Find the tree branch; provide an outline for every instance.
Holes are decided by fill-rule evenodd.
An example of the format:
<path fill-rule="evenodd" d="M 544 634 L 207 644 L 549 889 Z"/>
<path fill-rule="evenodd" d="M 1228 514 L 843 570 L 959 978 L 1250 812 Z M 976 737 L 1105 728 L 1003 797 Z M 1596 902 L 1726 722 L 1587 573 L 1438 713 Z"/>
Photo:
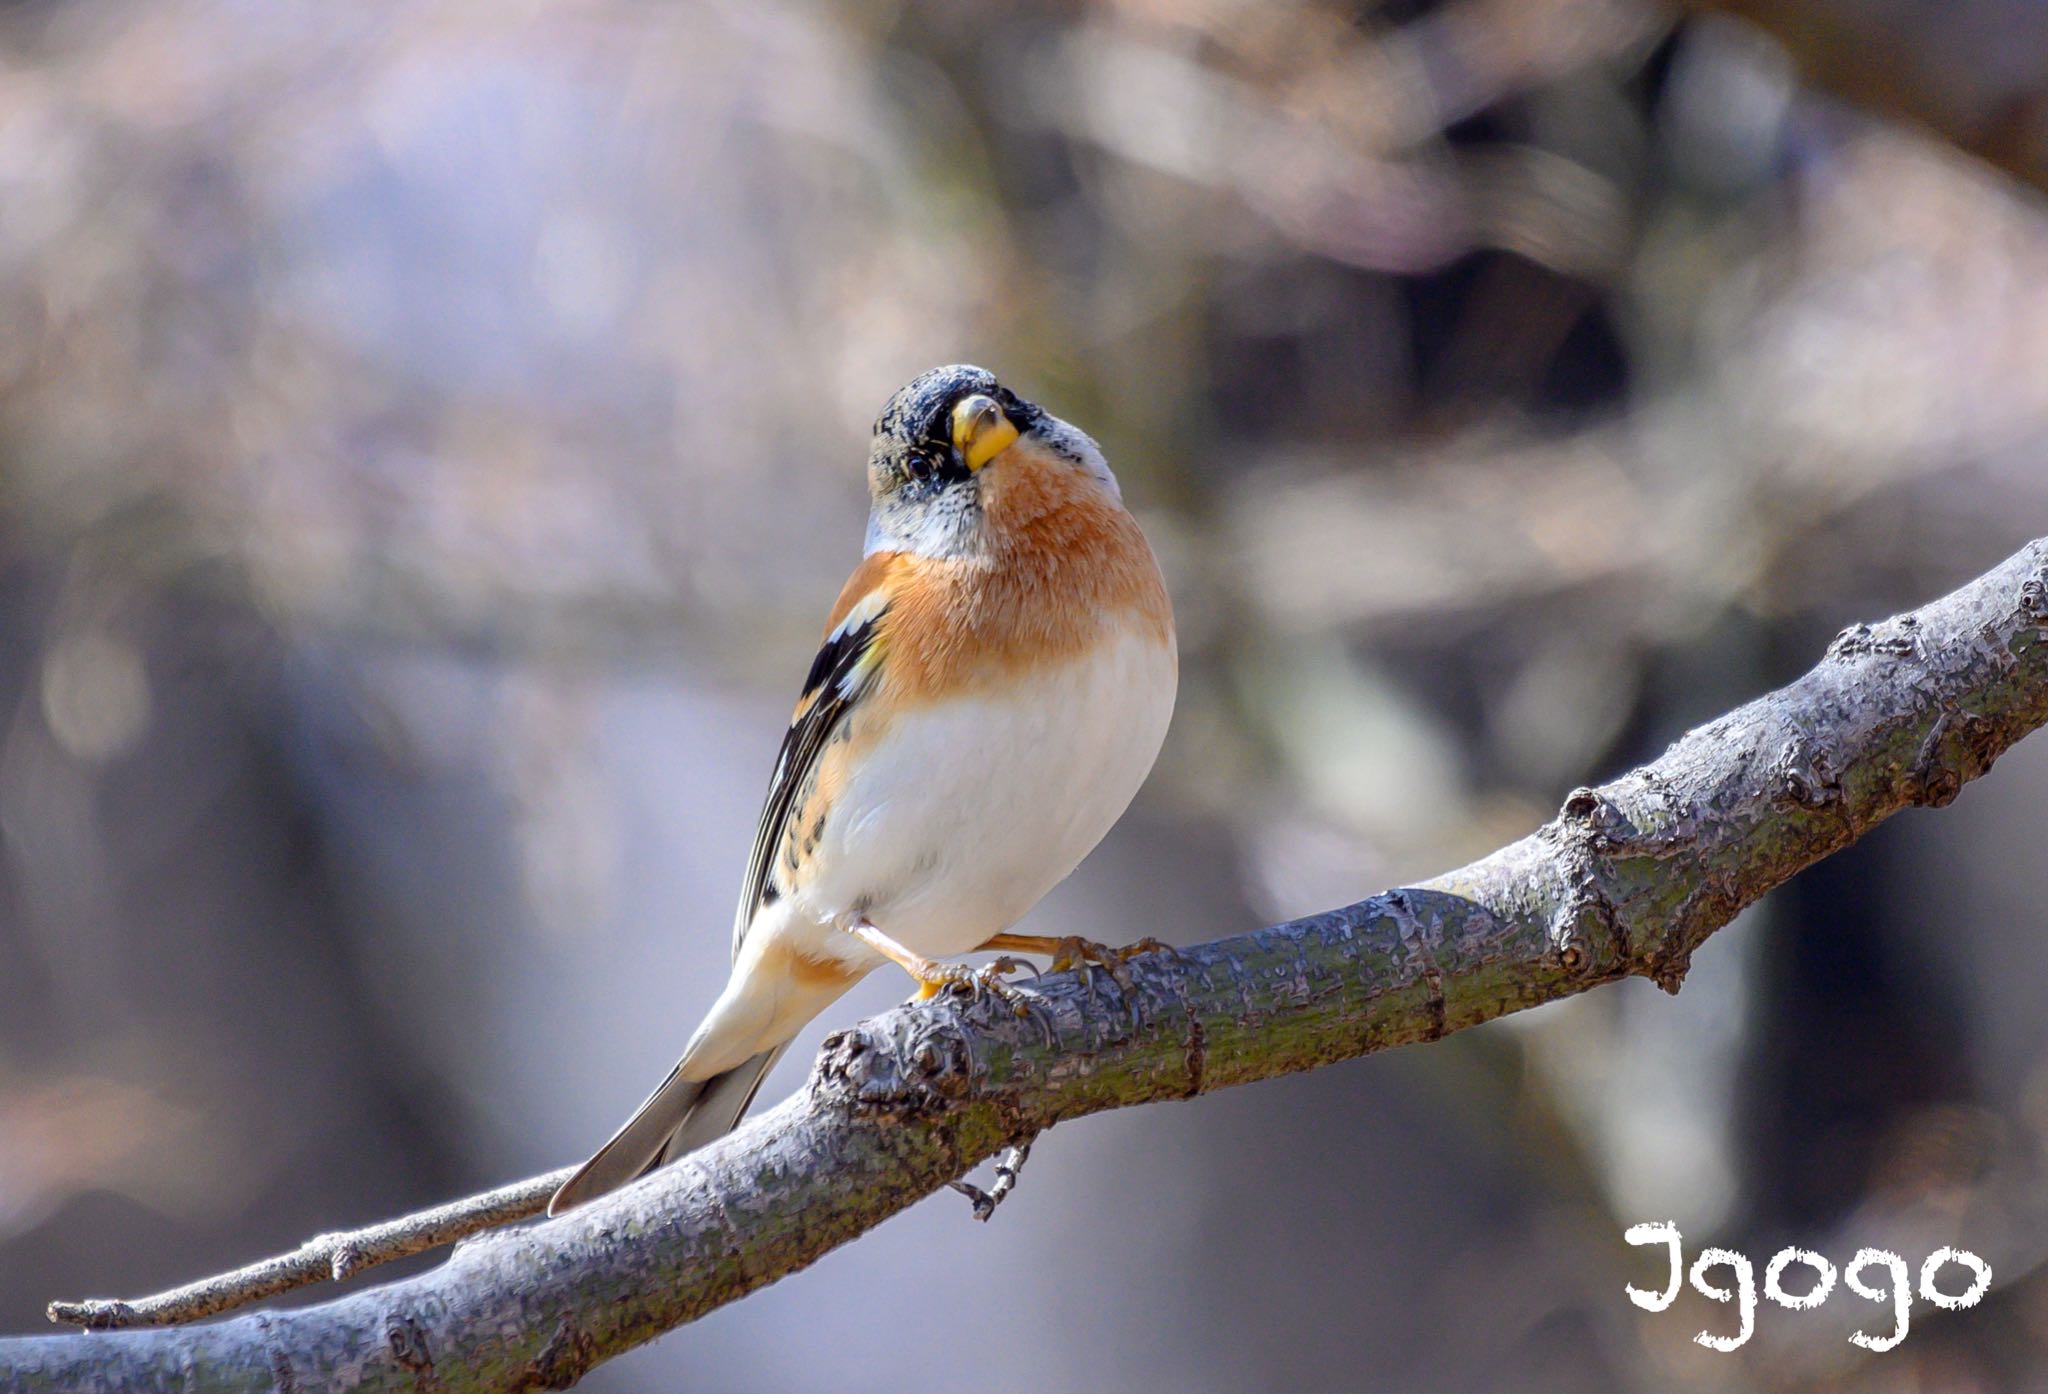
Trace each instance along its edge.
<path fill-rule="evenodd" d="M 554 1191 L 575 1172 L 575 1167 L 566 1168 L 360 1229 L 320 1234 L 289 1252 L 148 1297 L 133 1300 L 97 1299 L 52 1301 L 46 1310 L 50 1320 L 98 1330 L 192 1322 L 323 1281 L 341 1281 L 374 1267 L 542 1213 Z"/>
<path fill-rule="evenodd" d="M 1912 614 L 1843 631 L 1819 666 L 1795 683 L 1686 735 L 1654 763 L 1568 797 L 1558 818 L 1517 843 L 1451 874 L 1313 917 L 1130 964 L 1130 990 L 1062 974 L 1042 980 L 1034 1019 L 960 997 L 896 1009 L 830 1038 L 805 1090 L 724 1140 L 560 1220 L 469 1240 L 438 1270 L 313 1307 L 185 1328 L 0 1341 L 0 1386 L 26 1394 L 58 1390 L 324 1390 L 565 1388 L 597 1363 L 797 1270 L 956 1178 L 990 1155 L 1071 1117 L 1246 1083 L 1444 1034 L 1633 974 L 1675 991 L 1698 944 L 1762 894 L 1909 805 L 1943 805 L 2017 740 L 2048 720 L 2048 538 L 1958 591 Z"/>

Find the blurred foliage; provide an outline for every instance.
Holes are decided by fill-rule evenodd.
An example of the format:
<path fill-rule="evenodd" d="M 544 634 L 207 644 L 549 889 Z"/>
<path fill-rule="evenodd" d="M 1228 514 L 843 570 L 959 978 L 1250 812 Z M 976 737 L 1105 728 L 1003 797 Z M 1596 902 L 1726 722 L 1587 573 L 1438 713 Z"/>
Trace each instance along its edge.
<path fill-rule="evenodd" d="M 1173 580 L 1188 666 L 1174 732 L 1148 797 L 1040 919 L 1092 933 L 1208 937 L 1434 872 L 1527 830 L 1561 797 L 1811 662 L 1835 628 L 1937 594 L 2041 530 L 2048 481 L 2048 228 L 2039 197 L 1883 112 L 1926 113 L 1838 77 L 1854 46 L 1765 5 L 1683 21 L 1635 0 L 749 5 L 41 1 L 0 20 L 0 1320 L 29 1330 L 50 1295 L 157 1287 L 314 1233 L 579 1155 L 637 1097 L 721 979 L 730 899 L 774 741 L 824 607 L 859 550 L 866 424 L 893 387 L 934 362 L 977 360 L 1102 439 Z M 1676 1003 L 1635 983 L 1422 1052 L 1060 1133 L 986 1236 L 936 1201 L 841 1256 L 594 1378 L 590 1387 L 952 1388 L 932 1340 L 873 1323 L 874 1293 L 907 1290 L 996 1388 L 1996 1388 L 2038 1384 L 2048 1342 L 2042 1159 L 2048 1060 L 2037 957 L 2048 758 L 2025 746 L 1950 813 L 1908 820 L 1780 894 L 1709 948 Z M 1867 1303 L 1764 1317 L 1739 1357 L 1690 1343 L 1720 1312 L 1638 1313 L 1620 1285 L 1649 1281 L 1622 1228 L 1677 1217 L 1695 1245 L 1978 1249 L 2002 1280 L 1984 1308 L 1931 1322 L 1882 1362 L 1846 1344 Z M 2008 145 L 2028 17 L 1982 0 L 1969 24 L 1892 62 L 1884 89 L 1998 90 Z M 1873 99 L 1864 115 L 1799 85 L 1801 64 Z"/>

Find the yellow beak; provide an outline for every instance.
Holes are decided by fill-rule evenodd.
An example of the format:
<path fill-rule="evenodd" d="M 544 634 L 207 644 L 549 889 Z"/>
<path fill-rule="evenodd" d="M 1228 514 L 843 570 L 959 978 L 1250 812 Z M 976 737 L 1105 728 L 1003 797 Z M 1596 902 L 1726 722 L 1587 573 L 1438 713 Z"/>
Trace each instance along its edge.
<path fill-rule="evenodd" d="M 977 471 L 1019 438 L 1019 432 L 992 398 L 980 393 L 964 398 L 954 406 L 951 416 L 952 442 L 971 471 Z"/>

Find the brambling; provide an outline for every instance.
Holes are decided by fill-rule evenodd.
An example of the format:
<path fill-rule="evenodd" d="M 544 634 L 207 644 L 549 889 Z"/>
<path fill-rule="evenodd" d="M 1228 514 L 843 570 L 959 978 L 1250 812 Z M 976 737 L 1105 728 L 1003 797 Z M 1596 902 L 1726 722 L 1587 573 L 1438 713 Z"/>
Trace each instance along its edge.
<path fill-rule="evenodd" d="M 959 982 L 1017 1000 L 1000 975 L 1020 965 L 1006 957 L 978 971 L 940 960 L 980 949 L 1050 954 L 1056 966 L 1117 962 L 1157 941 L 1111 950 L 1081 939 L 1009 934 L 1010 927 L 1077 866 L 1125 810 L 1156 759 L 1175 701 L 1178 655 L 1168 595 L 1155 559 L 1094 440 L 1003 387 L 985 369 L 957 364 L 924 373 L 893 396 L 875 425 L 868 467 L 871 502 L 864 557 L 839 595 L 781 748 L 752 847 L 736 917 L 731 978 L 668 1077 L 631 1118 L 551 1199 L 557 1215 L 731 1131 L 795 1033 L 867 973 L 891 961 L 910 973 L 923 997 Z"/>

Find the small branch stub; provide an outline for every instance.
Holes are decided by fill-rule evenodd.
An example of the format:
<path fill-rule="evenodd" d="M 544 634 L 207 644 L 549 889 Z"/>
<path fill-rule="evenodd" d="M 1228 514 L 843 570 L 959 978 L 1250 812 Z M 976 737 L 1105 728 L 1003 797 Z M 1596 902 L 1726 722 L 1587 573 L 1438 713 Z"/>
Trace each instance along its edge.
<path fill-rule="evenodd" d="M 956 1180 L 950 1183 L 951 1188 L 970 1199 L 975 1220 L 986 1222 L 991 1219 L 996 1209 L 1014 1189 L 1022 1169 L 1031 1154 L 1034 1139 L 1010 1147 L 996 1163 L 991 1187 L 985 1191 L 963 1180 Z"/>

